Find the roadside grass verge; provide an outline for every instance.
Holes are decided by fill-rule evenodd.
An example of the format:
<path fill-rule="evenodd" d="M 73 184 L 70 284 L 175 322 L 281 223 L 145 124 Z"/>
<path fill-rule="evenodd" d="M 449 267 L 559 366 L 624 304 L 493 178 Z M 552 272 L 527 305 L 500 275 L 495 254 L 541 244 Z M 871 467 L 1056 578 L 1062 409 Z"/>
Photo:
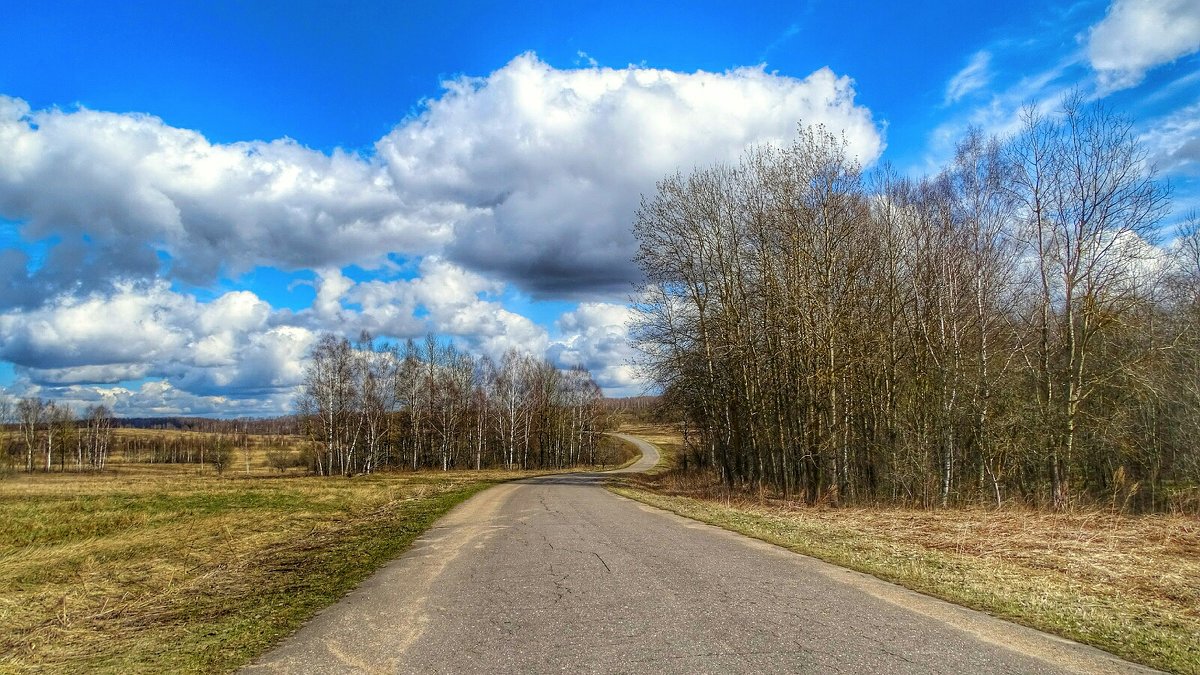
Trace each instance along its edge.
<path fill-rule="evenodd" d="M 1048 513 L 1017 509 L 1000 511 L 965 509 L 927 511 L 889 507 L 839 508 L 811 507 L 724 490 L 714 476 L 675 471 L 619 480 L 609 487 L 616 493 L 674 513 L 735 531 L 1006 619 L 1104 649 L 1129 660 L 1175 672 L 1200 673 L 1200 520 L 1190 517 L 1164 515 L 1130 516 L 1104 511 Z"/>
<path fill-rule="evenodd" d="M 441 472 L 380 474 L 349 479 L 312 477 L 222 478 L 186 472 L 174 474 L 32 475 L 0 482 L 0 671 L 153 672 L 231 672 L 294 631 L 321 608 L 336 601 L 377 568 L 407 548 L 412 541 L 450 508 L 489 486 L 534 472 Z"/>

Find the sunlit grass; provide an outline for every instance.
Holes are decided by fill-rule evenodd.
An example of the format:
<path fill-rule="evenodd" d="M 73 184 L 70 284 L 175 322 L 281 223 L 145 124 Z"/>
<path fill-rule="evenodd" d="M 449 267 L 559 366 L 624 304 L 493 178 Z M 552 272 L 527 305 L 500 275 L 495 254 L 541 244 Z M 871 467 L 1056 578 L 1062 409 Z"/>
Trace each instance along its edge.
<path fill-rule="evenodd" d="M 338 599 L 376 568 L 399 553 L 449 508 L 489 485 L 526 474 L 505 472 L 396 473 L 350 478 L 217 476 L 191 465 L 175 465 L 113 474 L 22 474 L 0 482 L 0 671 L 148 672 L 215 672 L 232 670 L 294 630 L 320 608 Z"/>

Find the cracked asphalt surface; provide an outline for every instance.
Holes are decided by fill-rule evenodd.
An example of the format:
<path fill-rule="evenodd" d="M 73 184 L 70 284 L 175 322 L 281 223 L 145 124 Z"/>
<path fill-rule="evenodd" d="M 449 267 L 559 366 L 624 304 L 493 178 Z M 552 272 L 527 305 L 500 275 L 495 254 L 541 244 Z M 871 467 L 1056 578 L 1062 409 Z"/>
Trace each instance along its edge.
<path fill-rule="evenodd" d="M 615 673 L 862 672 L 915 673 L 1148 672 L 1103 652 L 996 619 L 764 543 L 664 512 L 612 494 L 603 488 L 604 474 L 571 474 L 532 479 L 491 488 L 453 510 L 402 555 L 244 672 L 314 673 L 610 672 Z M 624 436 L 643 449 L 643 459 L 624 471 L 644 471 L 657 463 L 657 450 L 640 439 Z"/>

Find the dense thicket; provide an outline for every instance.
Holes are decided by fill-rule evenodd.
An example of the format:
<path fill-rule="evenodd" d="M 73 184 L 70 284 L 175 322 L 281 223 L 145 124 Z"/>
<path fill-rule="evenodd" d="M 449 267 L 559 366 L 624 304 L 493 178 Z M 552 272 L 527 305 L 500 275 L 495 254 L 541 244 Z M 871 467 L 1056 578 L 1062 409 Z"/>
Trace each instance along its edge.
<path fill-rule="evenodd" d="M 511 350 L 497 364 L 487 357 L 475 358 L 431 336 L 420 345 L 410 340 L 402 347 L 375 342 L 366 334 L 357 343 L 325 334 L 314 349 L 296 409 L 302 424 L 315 447 L 312 469 L 321 474 L 351 474 L 372 471 L 382 466 L 457 468 L 512 467 L 532 468 L 563 467 L 608 461 L 598 454 L 606 420 L 600 389 L 585 369 L 559 370 L 551 363 Z"/>
<path fill-rule="evenodd" d="M 692 463 L 717 468 L 727 482 L 775 488 L 789 495 L 837 503 L 887 500 L 926 505 L 1020 501 L 1064 508 L 1076 500 L 1115 500 L 1155 509 L 1183 497 L 1200 482 L 1200 336 L 1200 240 L 1192 227 L 1166 252 L 1150 245 L 1167 205 L 1167 191 L 1157 180 L 1127 119 L 1069 97 L 1055 115 L 1024 114 L 1019 133 L 999 141 L 971 132 L 959 143 L 953 163 L 936 176 L 914 182 L 884 168 L 866 176 L 847 154 L 845 142 L 821 128 L 803 128 L 790 148 L 754 148 L 740 162 L 667 177 L 637 213 L 638 260 L 647 278 L 634 331 L 646 368 L 685 421 Z"/>

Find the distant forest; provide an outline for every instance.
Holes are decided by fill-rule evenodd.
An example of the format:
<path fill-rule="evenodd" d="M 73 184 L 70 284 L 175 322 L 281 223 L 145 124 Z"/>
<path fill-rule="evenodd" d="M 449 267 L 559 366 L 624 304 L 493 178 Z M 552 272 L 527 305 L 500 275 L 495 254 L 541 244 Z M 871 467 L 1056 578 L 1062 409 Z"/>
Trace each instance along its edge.
<path fill-rule="evenodd" d="M 286 415 L 277 417 L 245 418 L 213 418 L 178 416 L 158 417 L 115 417 L 112 425 L 116 428 L 187 431 L 211 433 L 244 433 L 254 435 L 296 435 L 300 428 L 299 422 L 294 416 Z"/>
<path fill-rule="evenodd" d="M 820 127 L 803 129 L 791 146 L 754 148 L 739 161 L 666 177 L 643 203 L 635 221 L 640 266 L 647 278 L 634 334 L 646 368 L 686 426 L 689 466 L 713 469 L 728 484 L 768 488 L 815 503 L 848 504 L 884 501 L 925 506 L 1025 504 L 1065 509 L 1079 502 L 1146 509 L 1197 508 L 1200 503 L 1200 234 L 1194 215 L 1169 246 L 1155 246 L 1170 202 L 1130 120 L 1072 95 L 1051 115 L 1026 109 L 1019 129 L 1009 138 L 988 138 L 974 129 L 961 139 L 950 165 L 935 175 L 914 181 L 885 166 L 866 173 L 847 154 L 844 140 Z"/>

